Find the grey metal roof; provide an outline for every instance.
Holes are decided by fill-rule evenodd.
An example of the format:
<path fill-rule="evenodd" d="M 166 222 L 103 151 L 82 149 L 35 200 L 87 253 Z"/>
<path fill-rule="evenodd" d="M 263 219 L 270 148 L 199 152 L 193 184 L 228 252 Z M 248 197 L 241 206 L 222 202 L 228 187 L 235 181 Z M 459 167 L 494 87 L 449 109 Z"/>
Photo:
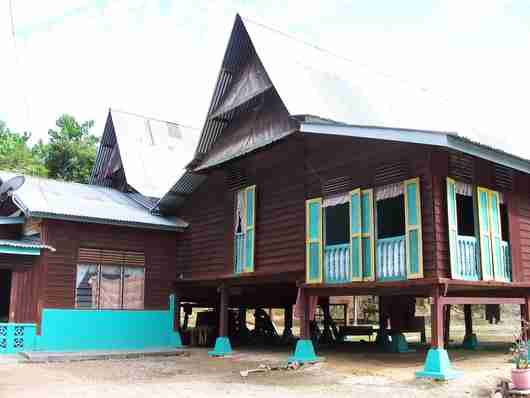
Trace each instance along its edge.
<path fill-rule="evenodd" d="M 198 188 L 207 177 L 203 175 L 195 173 L 186 170 L 183 174 L 172 187 L 159 201 L 156 205 L 153 211 L 158 211 L 164 214 L 172 214 L 175 210 L 185 199 L 188 196 Z"/>
<path fill-rule="evenodd" d="M 126 194 L 111 188 L 99 186 L 60 181 L 37 177 L 26 176 L 26 183 L 13 194 L 13 202 L 28 216 L 69 220 L 85 222 L 121 225 L 149 229 L 177 230 L 189 226 L 183 220 L 172 217 L 163 217 L 149 213 L 145 208 L 130 198 Z M 15 175 L 14 173 L 0 171 L 0 178 L 7 179 Z"/>
<path fill-rule="evenodd" d="M 106 169 L 113 154 L 117 144 L 120 159 L 128 185 L 144 196 L 148 197 L 161 198 L 175 182 L 175 170 L 183 170 L 192 158 L 200 131 L 192 127 L 122 111 L 110 109 L 109 113 L 91 177 L 89 183 L 103 185 L 111 181 L 105 179 Z"/>
<path fill-rule="evenodd" d="M 253 48 L 259 58 L 270 81 L 292 117 L 298 119 L 302 115 L 306 120 L 305 132 L 319 128 L 319 123 L 323 121 L 329 135 L 343 126 L 350 126 L 353 130 L 368 129 L 360 135 L 372 134 L 375 129 L 385 130 L 385 137 L 392 131 L 398 132 L 399 139 L 410 140 L 404 136 L 415 131 L 441 135 L 449 148 L 455 148 L 530 173 L 530 161 L 502 150 L 502 142 L 497 138 L 477 132 L 466 118 L 466 112 L 456 108 L 448 101 L 441 100 L 427 90 L 419 89 L 388 75 L 369 69 L 350 59 L 335 54 L 271 28 L 238 16 L 235 21 L 212 98 L 192 165 L 202 167 L 201 162 L 219 140 L 230 120 L 208 119 L 219 109 L 223 109 L 224 103 L 239 76 L 238 71 L 243 68 Z M 314 123 L 307 123 L 307 115 L 311 115 Z M 308 128 L 309 124 L 317 127 Z"/>
<path fill-rule="evenodd" d="M 12 240 L 0 239 L 0 246 L 4 246 L 17 248 L 38 249 L 44 249 L 52 251 L 53 251 L 57 250 L 52 246 L 43 244 L 39 242 L 22 240 Z"/>

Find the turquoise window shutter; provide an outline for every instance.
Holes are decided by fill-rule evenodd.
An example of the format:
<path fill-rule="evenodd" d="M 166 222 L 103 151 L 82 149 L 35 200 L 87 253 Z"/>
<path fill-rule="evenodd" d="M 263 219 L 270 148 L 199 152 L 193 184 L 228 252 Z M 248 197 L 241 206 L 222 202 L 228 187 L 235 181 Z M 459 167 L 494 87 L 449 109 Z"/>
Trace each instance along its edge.
<path fill-rule="evenodd" d="M 491 231 L 492 253 L 492 257 L 494 269 L 494 276 L 496 280 L 503 281 L 507 279 L 504 274 L 502 260 L 502 239 L 500 213 L 500 196 L 498 192 L 493 191 L 489 191 L 490 215 Z"/>
<path fill-rule="evenodd" d="M 421 209 L 420 186 L 420 178 L 414 178 L 404 181 L 405 211 L 406 254 L 407 272 L 408 279 L 423 278 L 422 231 Z"/>
<path fill-rule="evenodd" d="M 462 271 L 458 266 L 458 245 L 457 241 L 458 235 L 458 227 L 456 203 L 456 184 L 454 180 L 450 178 L 447 178 L 447 203 L 448 225 L 449 241 L 450 257 L 451 277 L 454 279 L 463 279 Z"/>
<path fill-rule="evenodd" d="M 323 231 L 322 208 L 322 198 L 315 198 L 306 201 L 306 283 L 322 283 L 322 260 L 323 252 L 322 241 Z"/>
<path fill-rule="evenodd" d="M 245 189 L 246 219 L 245 255 L 245 272 L 254 272 L 255 243 L 255 208 L 256 190 L 256 186 L 254 185 Z"/>
<path fill-rule="evenodd" d="M 356 189 L 350 192 L 350 258 L 352 281 L 361 281 L 363 277 L 363 272 L 362 268 L 363 260 L 362 231 L 362 216 L 361 193 L 361 189 Z"/>
<path fill-rule="evenodd" d="M 492 280 L 494 276 L 492 253 L 491 231 L 490 206 L 491 208 L 489 190 L 481 187 L 477 187 L 477 197 L 478 207 L 480 256 L 481 260 L 482 276 L 483 280 Z"/>
<path fill-rule="evenodd" d="M 362 280 L 371 281 L 375 280 L 375 245 L 374 222 L 373 189 L 368 189 L 361 192 L 361 208 L 362 220 L 361 224 L 362 250 Z"/>

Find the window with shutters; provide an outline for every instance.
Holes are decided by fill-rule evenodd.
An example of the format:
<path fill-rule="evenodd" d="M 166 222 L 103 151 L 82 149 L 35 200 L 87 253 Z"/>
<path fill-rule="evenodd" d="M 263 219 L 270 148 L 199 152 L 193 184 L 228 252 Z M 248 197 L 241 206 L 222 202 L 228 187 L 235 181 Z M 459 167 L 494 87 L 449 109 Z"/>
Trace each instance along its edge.
<path fill-rule="evenodd" d="M 473 186 L 447 177 L 447 201 L 448 223 L 451 275 L 453 279 L 474 280 L 488 280 L 511 281 L 511 264 L 508 234 L 509 229 L 507 209 L 501 193 L 486 188 Z"/>
<path fill-rule="evenodd" d="M 78 263 L 76 271 L 76 281 L 75 300 L 76 308 L 83 309 L 143 309 L 145 293 L 145 259 L 143 253 L 107 250 L 103 249 L 83 249 L 79 250 Z"/>
<path fill-rule="evenodd" d="M 234 223 L 235 227 L 234 232 L 234 267 L 235 273 L 252 272 L 254 269 L 254 255 L 255 233 L 255 209 L 256 187 L 254 185 L 240 190 L 236 192 L 235 203 L 235 218 Z"/>

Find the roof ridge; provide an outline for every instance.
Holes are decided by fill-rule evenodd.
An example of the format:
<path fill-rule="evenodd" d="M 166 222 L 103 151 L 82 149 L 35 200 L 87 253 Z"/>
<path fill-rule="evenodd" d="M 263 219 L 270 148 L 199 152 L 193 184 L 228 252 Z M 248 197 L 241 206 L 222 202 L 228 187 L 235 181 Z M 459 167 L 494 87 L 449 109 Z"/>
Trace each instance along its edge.
<path fill-rule="evenodd" d="M 200 130 L 198 127 L 193 126 L 176 122 L 172 121 L 165 120 L 158 118 L 153 117 L 139 114 L 134 112 L 127 111 L 115 108 L 109 108 L 110 113 L 115 112 L 135 116 L 146 119 L 151 120 L 167 123 L 169 123 L 177 126 L 191 129 Z"/>

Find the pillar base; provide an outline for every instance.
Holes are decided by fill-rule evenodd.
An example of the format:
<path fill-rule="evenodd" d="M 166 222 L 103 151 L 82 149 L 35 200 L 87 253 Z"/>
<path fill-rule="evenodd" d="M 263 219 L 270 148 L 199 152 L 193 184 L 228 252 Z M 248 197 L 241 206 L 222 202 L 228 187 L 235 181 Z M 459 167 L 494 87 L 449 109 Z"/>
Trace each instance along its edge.
<path fill-rule="evenodd" d="M 423 371 L 416 372 L 416 378 L 431 378 L 437 380 L 451 380 L 460 377 L 464 373 L 453 370 L 446 350 L 441 348 L 432 348 L 428 351 Z"/>
<path fill-rule="evenodd" d="M 322 357 L 317 357 L 315 353 L 313 345 L 312 340 L 308 339 L 301 339 L 297 342 L 294 355 L 289 357 L 288 360 L 289 363 L 295 362 L 304 363 L 314 363 L 322 360 Z"/>
<path fill-rule="evenodd" d="M 408 344 L 408 343 L 405 337 L 402 333 L 398 333 L 400 334 L 395 334 L 391 336 L 391 340 L 388 344 L 387 342 L 388 351 L 394 353 L 404 353 L 409 351 Z"/>
<path fill-rule="evenodd" d="M 233 354 L 230 341 L 228 337 L 224 336 L 225 337 L 217 337 L 215 344 L 214 350 L 208 352 L 208 355 L 214 357 L 222 357 Z"/>
<path fill-rule="evenodd" d="M 463 341 L 462 346 L 465 349 L 472 350 L 476 350 L 478 347 L 478 340 L 476 334 L 473 333 L 465 336 Z"/>
<path fill-rule="evenodd" d="M 171 346 L 175 348 L 184 348 L 184 345 L 183 347 L 181 336 L 179 331 L 173 331 L 171 337 L 170 336 L 171 342 Z"/>

